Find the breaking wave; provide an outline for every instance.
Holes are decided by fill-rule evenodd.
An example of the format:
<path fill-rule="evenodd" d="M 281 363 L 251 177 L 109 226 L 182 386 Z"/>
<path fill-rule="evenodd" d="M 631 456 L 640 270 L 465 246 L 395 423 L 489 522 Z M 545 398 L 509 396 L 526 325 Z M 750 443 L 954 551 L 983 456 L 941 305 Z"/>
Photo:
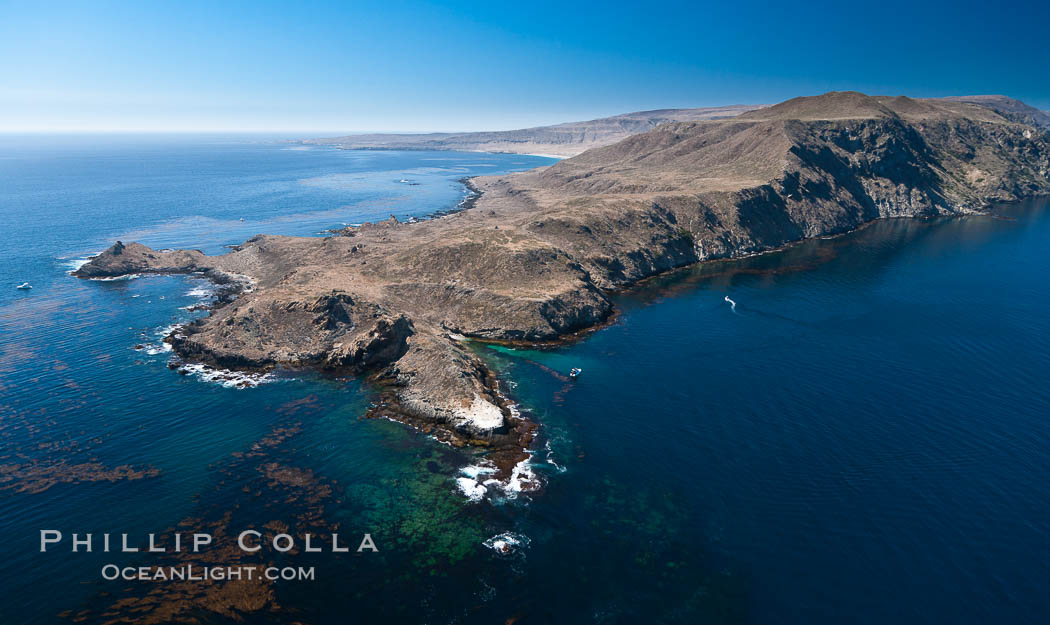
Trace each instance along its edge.
<path fill-rule="evenodd" d="M 546 458 L 546 462 L 555 468 L 559 473 L 563 473 L 567 471 L 567 467 L 564 466 L 557 463 L 554 458 L 554 454 L 550 440 L 547 440 L 545 444 Z"/>
<path fill-rule="evenodd" d="M 483 465 L 469 465 L 460 470 L 460 477 L 456 477 L 456 484 L 458 489 L 472 502 L 479 502 L 484 499 L 488 493 L 487 482 L 497 482 L 497 480 L 487 480 L 483 482 L 481 478 L 485 475 L 494 473 L 496 471 L 495 467 Z"/>
<path fill-rule="evenodd" d="M 67 273 L 72 274 L 86 264 L 98 254 L 92 254 L 87 256 L 71 259 L 64 260 L 63 264 L 67 269 Z"/>
<path fill-rule="evenodd" d="M 516 499 L 521 493 L 530 492 L 538 489 L 541 484 L 532 467 L 531 455 L 514 466 L 510 476 L 505 482 L 493 477 L 485 478 L 485 476 L 494 474 L 497 469 L 493 466 L 485 464 L 470 465 L 459 470 L 460 474 L 455 481 L 458 490 L 472 502 L 478 502 L 483 500 L 491 493 L 495 493 L 507 500 Z"/>
<path fill-rule="evenodd" d="M 504 532 L 486 540 L 481 544 L 495 551 L 498 555 L 507 556 L 528 547 L 531 541 L 526 535 L 509 532 Z"/>
<path fill-rule="evenodd" d="M 205 382 L 216 383 L 225 388 L 253 388 L 265 383 L 274 382 L 277 378 L 272 372 L 256 373 L 241 372 L 212 367 L 198 363 L 180 365 L 177 370 L 184 375 L 191 375 Z"/>

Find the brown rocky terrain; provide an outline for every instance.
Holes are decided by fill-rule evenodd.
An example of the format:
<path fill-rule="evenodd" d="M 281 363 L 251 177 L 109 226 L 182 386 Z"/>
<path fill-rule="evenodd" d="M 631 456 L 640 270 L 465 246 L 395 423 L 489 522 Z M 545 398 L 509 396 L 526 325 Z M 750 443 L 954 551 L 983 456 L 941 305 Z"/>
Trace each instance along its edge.
<path fill-rule="evenodd" d="M 567 157 L 577 155 L 588 149 L 614 143 L 634 134 L 645 132 L 661 124 L 674 121 L 694 121 L 729 118 L 761 107 L 757 105 L 734 105 L 733 106 L 681 109 L 663 109 L 630 113 L 592 120 L 516 130 L 479 132 L 410 134 L 388 133 L 364 134 L 305 140 L 305 144 L 330 145 L 348 149 L 391 149 L 448 150 L 542 154 Z"/>
<path fill-rule="evenodd" d="M 942 99 L 949 101 L 965 102 L 979 105 L 993 110 L 1009 120 L 1050 129 L 1050 111 L 1039 110 L 1020 101 L 1001 95 L 978 95 L 976 96 L 953 96 Z"/>
<path fill-rule="evenodd" d="M 235 368 L 265 368 L 280 364 L 332 367 L 370 375 L 387 392 L 379 410 L 461 442 L 491 445 L 506 455 L 500 466 L 505 478 L 531 439 L 533 426 L 514 414 L 484 363 L 467 348 L 462 339 L 553 342 L 601 323 L 613 313 L 609 292 L 661 272 L 706 260 L 754 254 L 803 238 L 847 232 L 873 219 L 963 214 L 984 211 L 991 203 L 1050 193 L 1050 135 L 1042 128 L 1012 119 L 978 102 L 866 96 L 852 91 L 798 98 L 728 120 L 670 123 L 547 167 L 520 174 L 473 179 L 483 195 L 470 210 L 414 224 L 390 221 L 353 228 L 325 238 L 256 236 L 223 256 L 207 256 L 195 251 L 155 251 L 139 244 L 116 244 L 76 272 L 86 278 L 153 272 L 205 272 L 218 279 L 251 280 L 250 289 L 169 339 L 180 358 Z"/>

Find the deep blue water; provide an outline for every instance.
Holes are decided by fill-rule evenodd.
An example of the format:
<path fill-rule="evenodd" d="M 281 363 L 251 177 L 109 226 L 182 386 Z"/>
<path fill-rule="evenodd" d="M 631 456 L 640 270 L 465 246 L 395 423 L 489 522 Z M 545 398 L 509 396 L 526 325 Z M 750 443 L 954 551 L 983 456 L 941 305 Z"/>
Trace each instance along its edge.
<path fill-rule="evenodd" d="M 598 488 L 606 479 L 634 493 L 666 492 L 691 519 L 678 538 L 725 556 L 727 569 L 744 579 L 748 620 L 758 623 L 1038 623 L 1050 620 L 1050 497 L 1044 480 L 1050 469 L 1050 302 L 1050 213 L 1045 202 L 1001 209 L 1009 220 L 978 217 L 932 222 L 894 219 L 835 240 L 807 242 L 782 253 L 731 263 L 717 263 L 652 282 L 619 302 L 624 312 L 618 323 L 570 349 L 525 356 L 552 368 L 583 367 L 585 376 L 566 393 L 524 361 L 513 364 L 515 378 L 529 381 L 531 395 L 554 398 L 542 420 L 564 440 L 554 446 L 567 458 L 575 492 Z"/>
<path fill-rule="evenodd" d="M 0 468 L 0 532 L 7 542 L 0 570 L 0 623 L 49 623 L 68 610 L 94 621 L 129 587 L 132 598 L 150 587 L 101 582 L 98 567 L 134 556 L 37 552 L 37 530 L 147 533 L 222 522 L 239 529 L 274 521 L 372 532 L 382 550 L 375 558 L 289 555 L 290 564 L 316 563 L 319 580 L 278 586 L 279 614 L 245 614 L 247 622 L 562 623 L 1044 623 L 1050 620 L 1050 495 L 1044 483 L 1050 467 L 1050 283 L 1050 209 L 1045 201 L 998 209 L 1003 218 L 886 221 L 841 238 L 806 242 L 778 254 L 704 266 L 659 278 L 618 297 L 618 320 L 577 344 L 548 351 L 477 347 L 542 427 L 534 462 L 547 487 L 527 498 L 469 503 L 453 481 L 472 458 L 388 421 L 362 419 L 370 391 L 356 381 L 293 371 L 251 389 L 228 388 L 169 370 L 158 341 L 163 328 L 202 313 L 180 309 L 200 301 L 208 285 L 188 276 L 85 283 L 65 275 L 71 262 L 120 239 L 217 251 L 260 232 L 310 235 L 345 223 L 428 214 L 454 206 L 464 195 L 458 177 L 545 165 L 550 159 L 509 155 L 301 150 L 274 141 L 197 137 L 119 139 L 6 138 L 0 141 L 0 209 L 6 241 L 0 253 L 8 286 L 0 290 Z M 501 558 L 481 542 L 504 531 L 529 538 L 527 547 Z M 160 471 L 145 479 L 93 482 L 124 463 Z M 280 485 L 280 467 L 298 470 L 295 487 Z M 572 385 L 556 374 L 575 366 L 585 373 Z M 200 613 L 203 622 L 230 622 L 220 615 Z M 26 293 L 12 287 L 26 279 L 37 287 Z"/>

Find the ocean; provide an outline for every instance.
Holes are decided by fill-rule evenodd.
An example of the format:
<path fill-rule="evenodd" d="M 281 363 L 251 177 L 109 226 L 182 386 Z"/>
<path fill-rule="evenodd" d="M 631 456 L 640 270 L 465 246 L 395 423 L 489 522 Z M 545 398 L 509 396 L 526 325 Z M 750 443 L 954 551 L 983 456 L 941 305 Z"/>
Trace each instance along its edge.
<path fill-rule="evenodd" d="M 994 216 L 880 222 L 846 236 L 804 242 L 777 253 L 680 270 L 618 295 L 616 321 L 575 344 L 545 351 L 474 345 L 499 372 L 505 389 L 542 426 L 531 464 L 545 486 L 538 492 L 471 501 L 457 485 L 477 458 L 389 420 L 364 418 L 372 393 L 361 381 L 287 369 L 266 377 L 170 370 L 162 338 L 168 329 L 202 314 L 215 289 L 193 275 L 83 282 L 67 272 L 117 239 L 217 253 L 258 233 L 322 236 L 327 229 L 395 216 L 402 220 L 452 209 L 465 197 L 464 176 L 525 170 L 554 160 L 535 156 L 442 152 L 348 151 L 284 143 L 273 137 L 9 136 L 0 138 L 0 206 L 5 242 L 0 251 L 6 283 L 0 290 L 0 534 L 6 542 L 0 569 L 0 622 L 495 623 L 1045 623 L 1050 617 L 1050 496 L 1042 482 L 1050 467 L 1050 201 L 997 207 Z M 260 586 L 105 580 L 102 567 L 168 563 L 167 555 L 70 551 L 69 544 L 40 553 L 40 530 L 121 535 L 142 548 L 149 533 L 335 530 L 353 547 L 368 532 L 379 553 L 267 553 L 280 566 L 315 567 L 316 578 Z M 574 366 L 584 371 L 574 383 L 563 377 Z"/>

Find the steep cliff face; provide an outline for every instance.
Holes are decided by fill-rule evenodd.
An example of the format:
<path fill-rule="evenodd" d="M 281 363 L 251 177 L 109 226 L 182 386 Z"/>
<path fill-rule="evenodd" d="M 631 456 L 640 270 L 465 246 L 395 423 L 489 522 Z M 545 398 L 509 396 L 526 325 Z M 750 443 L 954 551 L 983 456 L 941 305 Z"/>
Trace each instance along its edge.
<path fill-rule="evenodd" d="M 500 468 L 506 475 L 531 437 L 531 424 L 514 413 L 486 367 L 461 341 L 464 336 L 489 340 L 550 341 L 596 326 L 613 312 L 607 292 L 661 272 L 708 259 L 738 256 L 766 250 L 803 238 L 846 232 L 874 219 L 971 213 L 997 202 L 1050 192 L 1050 135 L 1043 128 L 1019 122 L 979 103 L 866 96 L 849 92 L 793 100 L 730 120 L 669 124 L 548 167 L 521 174 L 474 179 L 483 195 L 471 210 L 417 224 L 374 223 L 327 238 L 255 237 L 224 256 L 207 256 L 195 251 L 155 251 L 137 244 L 116 244 L 76 273 L 88 278 L 151 272 L 205 272 L 216 279 L 251 280 L 251 289 L 169 338 L 180 357 L 231 367 L 265 367 L 281 364 L 337 367 L 371 375 L 389 391 L 379 409 L 457 440 L 495 445 L 508 461 Z"/>
<path fill-rule="evenodd" d="M 622 286 L 656 272 L 705 259 L 754 253 L 798 239 L 845 232 L 873 219 L 971 213 L 994 203 L 1050 192 L 1050 138 L 1042 129 L 1008 120 L 992 110 L 968 103 L 870 97 L 855 93 L 838 93 L 816 98 L 801 98 L 722 122 L 672 124 L 537 171 L 479 185 L 528 197 L 540 210 L 528 229 L 537 237 L 573 253 L 599 286 Z"/>

